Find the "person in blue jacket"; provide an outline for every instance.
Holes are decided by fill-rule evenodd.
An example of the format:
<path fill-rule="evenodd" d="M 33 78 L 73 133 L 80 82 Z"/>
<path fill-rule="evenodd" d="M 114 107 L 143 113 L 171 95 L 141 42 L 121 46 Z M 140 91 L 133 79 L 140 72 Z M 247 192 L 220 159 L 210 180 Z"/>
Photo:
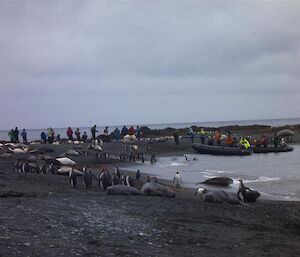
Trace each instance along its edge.
<path fill-rule="evenodd" d="M 45 132 L 43 132 L 45 131 L 41 132 L 41 137 L 42 143 L 46 143 L 47 141 L 47 136 Z"/>
<path fill-rule="evenodd" d="M 25 129 L 24 128 L 20 134 L 21 135 L 23 139 L 23 143 L 26 144 L 27 144 L 27 133 Z"/>

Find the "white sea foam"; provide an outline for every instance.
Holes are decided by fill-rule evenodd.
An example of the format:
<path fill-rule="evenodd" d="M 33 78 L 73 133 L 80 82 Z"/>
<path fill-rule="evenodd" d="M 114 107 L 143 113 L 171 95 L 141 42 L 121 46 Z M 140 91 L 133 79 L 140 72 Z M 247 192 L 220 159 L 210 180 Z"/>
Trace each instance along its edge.
<path fill-rule="evenodd" d="M 233 173 L 231 171 L 217 170 L 205 170 L 205 172 L 215 174 L 229 173 Z"/>
<path fill-rule="evenodd" d="M 167 164 L 159 165 L 160 168 L 168 167 L 181 166 L 186 166 L 189 164 L 174 162 L 170 163 L 172 164 Z"/>
<path fill-rule="evenodd" d="M 248 183 L 263 182 L 268 182 L 280 180 L 280 178 L 276 177 L 270 177 L 260 176 L 260 177 L 253 179 L 249 179 L 243 180 L 244 183 Z M 238 180 L 234 180 L 234 183 L 238 184 L 239 182 Z"/>

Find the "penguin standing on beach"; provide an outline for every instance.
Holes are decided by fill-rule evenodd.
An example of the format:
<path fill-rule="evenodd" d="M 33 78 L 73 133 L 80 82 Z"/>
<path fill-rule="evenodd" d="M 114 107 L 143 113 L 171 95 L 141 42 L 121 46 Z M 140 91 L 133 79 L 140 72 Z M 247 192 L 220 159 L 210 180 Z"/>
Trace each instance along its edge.
<path fill-rule="evenodd" d="M 92 173 L 90 170 L 89 173 L 86 169 L 86 167 L 84 167 L 83 170 L 83 178 L 84 184 L 86 188 L 86 189 L 91 188 L 92 184 Z"/>
<path fill-rule="evenodd" d="M 136 180 L 139 181 L 141 176 L 139 169 L 138 169 L 136 173 Z"/>
<path fill-rule="evenodd" d="M 182 179 L 179 173 L 180 172 L 176 172 L 176 174 L 173 180 L 173 185 L 174 183 L 176 187 L 181 187 L 182 183 Z"/>
<path fill-rule="evenodd" d="M 155 153 L 152 153 L 151 157 L 150 162 L 153 163 L 157 161 L 156 158 Z"/>
<path fill-rule="evenodd" d="M 47 172 L 47 169 L 46 164 L 42 164 L 39 168 L 39 173 L 44 174 L 48 173 Z"/>
<path fill-rule="evenodd" d="M 197 189 L 195 193 L 195 197 L 202 199 L 203 199 L 204 194 L 208 191 L 207 190 L 203 188 L 201 188 L 201 187 Z"/>
<path fill-rule="evenodd" d="M 239 182 L 239 186 L 237 194 L 238 199 L 241 200 L 240 195 L 241 193 L 243 197 L 243 201 L 245 202 L 248 202 L 247 195 L 247 191 L 245 190 L 249 190 L 252 191 L 251 189 L 245 186 L 242 179 L 240 179 Z"/>
<path fill-rule="evenodd" d="M 74 171 L 74 167 L 73 165 L 72 169 L 69 174 L 69 181 L 73 188 L 76 188 L 77 184 L 77 177 Z"/>

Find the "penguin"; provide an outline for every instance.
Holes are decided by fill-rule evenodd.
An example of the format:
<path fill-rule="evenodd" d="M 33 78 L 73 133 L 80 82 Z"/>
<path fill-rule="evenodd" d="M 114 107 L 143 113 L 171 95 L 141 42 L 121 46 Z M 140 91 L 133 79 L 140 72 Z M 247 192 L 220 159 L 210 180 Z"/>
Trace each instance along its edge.
<path fill-rule="evenodd" d="M 138 169 L 136 173 L 136 180 L 139 181 L 141 176 L 139 169 Z"/>
<path fill-rule="evenodd" d="M 21 171 L 24 173 L 30 172 L 30 169 L 29 164 L 27 160 L 24 160 L 22 164 Z"/>
<path fill-rule="evenodd" d="M 103 169 L 99 175 L 99 179 L 98 184 L 101 188 L 102 187 L 103 191 L 104 191 L 108 188 L 106 187 L 112 186 L 113 182 L 113 180 L 111 174 L 110 175 L 109 171 Z"/>
<path fill-rule="evenodd" d="M 44 174 L 48 173 L 47 172 L 47 169 L 45 164 L 42 164 L 39 168 L 39 173 Z"/>
<path fill-rule="evenodd" d="M 181 187 L 182 181 L 181 177 L 179 173 L 180 172 L 176 172 L 176 174 L 173 180 L 173 184 L 174 182 L 176 187 Z"/>
<path fill-rule="evenodd" d="M 19 171 L 20 162 L 23 160 L 18 159 L 20 160 L 16 160 L 14 163 L 14 171 L 18 171 L 19 173 L 20 169 Z"/>
<path fill-rule="evenodd" d="M 245 202 L 248 202 L 247 197 L 247 193 L 246 189 L 247 190 L 253 191 L 251 189 L 245 186 L 242 179 L 239 179 L 239 186 L 237 194 L 238 199 L 241 200 L 242 200 L 240 197 L 240 193 L 242 194 L 243 198 L 244 203 Z"/>
<path fill-rule="evenodd" d="M 75 187 L 76 189 L 77 183 L 77 177 L 75 173 L 74 172 L 74 167 L 73 165 L 72 169 L 69 174 L 69 179 L 70 183 L 74 189 Z"/>
<path fill-rule="evenodd" d="M 145 162 L 144 153 L 141 153 L 141 160 L 143 164 Z"/>
<path fill-rule="evenodd" d="M 124 180 L 125 185 L 129 186 L 133 186 L 133 182 L 130 176 L 128 175 L 126 176 L 125 177 L 125 182 Z"/>
<path fill-rule="evenodd" d="M 154 153 L 152 153 L 150 161 L 152 163 L 156 162 L 156 157 Z"/>
<path fill-rule="evenodd" d="M 92 172 L 90 171 L 88 172 L 84 166 L 83 171 L 83 178 L 86 189 L 91 188 L 92 184 Z"/>
<path fill-rule="evenodd" d="M 120 181 L 121 178 L 121 174 L 119 168 L 117 167 L 115 171 L 115 175 L 117 176 Z"/>
<path fill-rule="evenodd" d="M 120 183 L 120 181 L 117 175 L 115 173 L 113 176 L 113 185 L 119 185 Z"/>
<path fill-rule="evenodd" d="M 151 182 L 150 177 L 151 176 L 147 176 L 147 178 L 146 182 Z"/>
<path fill-rule="evenodd" d="M 202 188 L 198 188 L 195 193 L 195 197 L 202 199 L 204 195 L 207 191 L 206 189 Z"/>
<path fill-rule="evenodd" d="M 49 167 L 49 173 L 51 174 L 55 174 L 57 170 L 56 166 L 55 166 L 52 162 Z"/>

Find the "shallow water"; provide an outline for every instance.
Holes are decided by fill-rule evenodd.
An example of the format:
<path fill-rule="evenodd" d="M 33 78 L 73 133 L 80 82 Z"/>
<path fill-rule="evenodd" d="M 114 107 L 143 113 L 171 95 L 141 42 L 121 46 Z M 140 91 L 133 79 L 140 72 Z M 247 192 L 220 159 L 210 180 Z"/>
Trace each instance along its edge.
<path fill-rule="evenodd" d="M 198 187 L 194 184 L 216 176 L 224 176 L 232 178 L 235 182 L 228 189 L 236 192 L 238 184 L 238 179 L 242 178 L 247 186 L 258 191 L 262 194 L 262 198 L 268 199 L 285 200 L 300 200 L 300 145 L 293 145 L 295 151 L 283 153 L 253 154 L 249 156 L 218 156 L 199 154 L 187 154 L 188 161 L 185 160 L 184 156 L 160 157 L 155 164 L 147 164 L 129 167 L 130 171 L 140 169 L 141 172 L 150 174 L 159 178 L 172 180 L 177 170 L 181 174 L 184 186 L 189 187 Z M 210 187 L 202 184 L 201 187 L 210 188 Z M 197 160 L 193 161 L 194 156 Z"/>

